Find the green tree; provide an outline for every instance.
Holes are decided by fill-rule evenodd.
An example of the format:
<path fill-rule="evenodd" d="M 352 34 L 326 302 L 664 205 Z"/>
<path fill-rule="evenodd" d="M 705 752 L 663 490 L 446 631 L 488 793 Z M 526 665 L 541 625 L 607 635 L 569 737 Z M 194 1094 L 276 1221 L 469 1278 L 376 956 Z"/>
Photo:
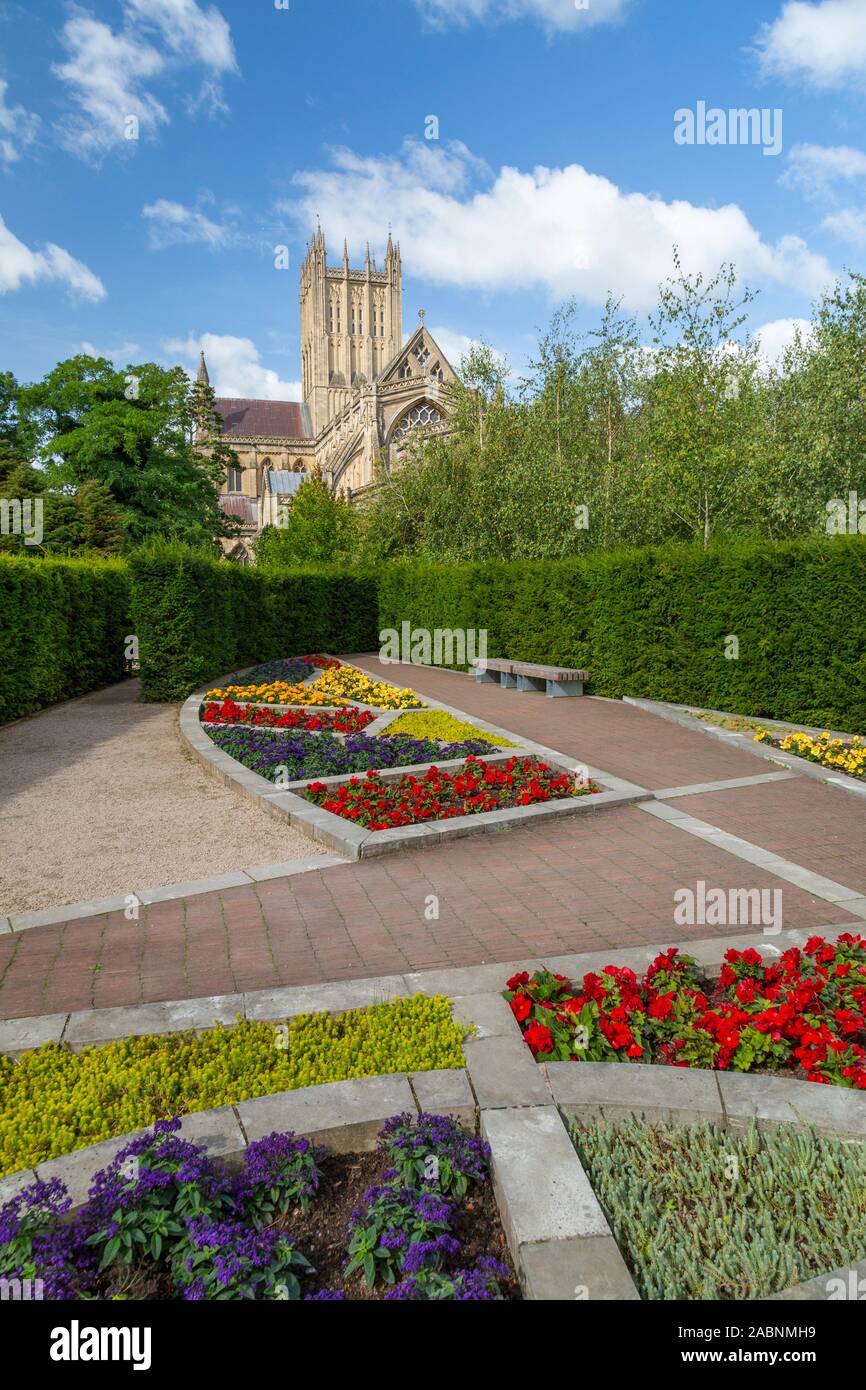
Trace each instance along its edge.
<path fill-rule="evenodd" d="M 84 548 L 107 555 L 120 553 L 123 549 L 125 540 L 122 513 L 109 488 L 94 478 L 80 485 L 75 496 L 81 527 L 81 542 Z"/>
<path fill-rule="evenodd" d="M 748 317 L 744 311 L 756 296 L 748 288 L 738 295 L 736 267 L 725 264 L 713 278 L 686 274 L 675 249 L 675 276 L 661 287 L 658 310 L 649 320 L 654 333 L 645 386 L 641 436 L 642 506 L 662 537 L 698 539 L 705 547 L 718 529 L 734 529 L 748 510 L 748 498 L 754 487 L 754 461 L 749 446 L 752 435 L 747 423 L 753 415 L 758 366 L 756 345 L 736 337 Z"/>
<path fill-rule="evenodd" d="M 236 460 L 233 451 L 218 438 L 211 424 L 215 415 L 211 387 L 190 381 L 180 367 L 167 370 L 150 362 L 118 372 L 108 360 L 77 356 L 59 364 L 39 383 L 20 389 L 17 402 L 23 428 L 35 438 L 51 483 L 77 488 L 93 481 L 108 489 L 119 508 L 127 543 L 136 544 L 154 537 L 167 537 L 194 544 L 212 544 L 215 537 L 233 534 L 237 525 L 222 513 L 217 497 L 228 464 Z"/>
<path fill-rule="evenodd" d="M 254 544 L 256 563 L 271 567 L 317 564 L 324 565 L 346 561 L 352 552 L 353 519 L 351 511 L 344 499 L 333 496 L 324 481 L 318 478 L 310 478 L 303 481 L 287 510 L 285 524 L 278 527 L 267 526 Z"/>

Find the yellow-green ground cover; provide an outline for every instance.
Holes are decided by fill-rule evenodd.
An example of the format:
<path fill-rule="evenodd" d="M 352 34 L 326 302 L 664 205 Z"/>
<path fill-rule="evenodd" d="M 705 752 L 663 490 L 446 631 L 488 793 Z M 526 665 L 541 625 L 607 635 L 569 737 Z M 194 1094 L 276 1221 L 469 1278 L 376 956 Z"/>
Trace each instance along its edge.
<path fill-rule="evenodd" d="M 241 1021 L 230 1027 L 218 1026 L 199 1035 L 191 1032 L 130 1038 L 75 1053 L 64 1045 L 47 1044 L 14 1060 L 0 1056 L 0 1176 L 150 1125 L 152 1121 L 316 1084 L 387 1073 L 461 1068 L 464 1064 L 462 1046 L 465 1030 L 453 1021 L 446 997 L 417 995 L 343 1013 L 299 1015 L 283 1023 Z"/>
<path fill-rule="evenodd" d="M 477 728 L 471 723 L 463 721 L 444 711 L 430 710 L 403 714 L 389 724 L 383 732 L 387 735 L 405 734 L 415 738 L 436 739 L 451 743 L 473 738 L 485 741 L 496 747 L 515 747 L 519 745 L 487 731 Z"/>

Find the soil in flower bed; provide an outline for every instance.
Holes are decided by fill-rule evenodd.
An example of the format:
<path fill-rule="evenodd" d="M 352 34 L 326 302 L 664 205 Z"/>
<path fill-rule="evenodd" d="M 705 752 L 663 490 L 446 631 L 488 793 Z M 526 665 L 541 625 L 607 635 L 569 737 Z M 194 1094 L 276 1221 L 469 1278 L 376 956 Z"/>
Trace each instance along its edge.
<path fill-rule="evenodd" d="M 729 950 L 718 981 L 704 978 L 693 959 L 672 949 L 657 956 L 641 979 L 629 968 L 609 965 L 599 974 L 590 971 L 578 982 L 543 969 L 531 976 L 523 971 L 508 980 L 505 996 L 537 1061 L 598 1061 L 648 1063 L 746 1072 L 781 1071 L 813 1082 L 866 1090 L 866 938 L 844 932 L 833 943 L 817 935 L 766 964 L 757 950 Z"/>
<path fill-rule="evenodd" d="M 427 763 L 432 761 L 465 758 L 471 754 L 488 750 L 490 745 L 480 740 L 470 740 L 457 744 L 444 744 L 432 741 L 384 734 L 373 738 L 363 733 L 351 733 L 342 741 L 326 730 L 311 733 L 298 728 L 282 736 L 266 730 L 205 725 L 205 731 L 216 745 L 244 766 L 270 781 L 282 783 L 316 777 Z"/>
<path fill-rule="evenodd" d="M 500 763 L 487 763 L 475 755 L 467 758 L 462 769 L 448 771 L 432 766 L 420 778 L 408 773 L 396 780 L 386 781 L 375 772 L 335 787 L 313 782 L 305 790 L 306 797 L 324 809 L 371 830 L 383 830 L 427 821 L 453 818 L 599 793 L 603 789 L 592 781 L 548 766 L 534 757 L 514 757 Z"/>
<path fill-rule="evenodd" d="M 379 1152 L 344 1155 L 328 1155 L 321 1160 L 322 1181 L 319 1194 L 306 1213 L 296 1210 L 280 1220 L 315 1269 L 316 1288 L 344 1292 L 349 1300 L 382 1301 L 390 1286 L 379 1282 L 372 1288 L 368 1288 L 359 1270 L 346 1278 L 346 1235 L 352 1214 L 369 1188 L 382 1182 L 389 1161 Z M 461 1207 L 455 1227 L 455 1235 L 462 1245 L 458 1264 L 470 1266 L 480 1257 L 494 1256 L 508 1269 L 508 1276 L 496 1281 L 505 1299 L 516 1300 L 522 1297 L 508 1249 L 491 1182 L 470 1189 Z"/>
<path fill-rule="evenodd" d="M 277 1132 L 250 1142 L 233 1171 L 179 1134 L 181 1119 L 164 1120 L 128 1141 L 90 1182 L 87 1201 L 73 1213 L 71 1197 L 60 1178 L 28 1184 L 0 1206 L 0 1278 L 40 1280 L 40 1296 L 49 1300 L 133 1298 L 186 1300 L 325 1301 L 380 1297 L 388 1301 L 498 1301 L 519 1296 L 492 1190 L 489 1145 L 449 1116 L 402 1113 L 387 1119 L 379 1133 L 376 1154 L 337 1157 L 300 1135 Z"/>
<path fill-rule="evenodd" d="M 643 1299 L 747 1300 L 765 1298 L 816 1276 L 853 1265 L 866 1256 L 866 1146 L 785 1125 L 766 1135 L 754 1129 L 740 1136 L 708 1126 L 662 1127 L 634 1119 L 612 1126 L 601 1123 L 571 1127 L 575 1145 Z"/>

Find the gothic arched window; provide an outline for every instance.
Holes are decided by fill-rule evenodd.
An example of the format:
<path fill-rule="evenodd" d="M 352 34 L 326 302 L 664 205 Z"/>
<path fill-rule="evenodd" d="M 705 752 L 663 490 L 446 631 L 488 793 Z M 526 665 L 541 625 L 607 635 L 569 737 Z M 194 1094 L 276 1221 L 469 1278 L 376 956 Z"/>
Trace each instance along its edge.
<path fill-rule="evenodd" d="M 441 412 L 434 406 L 427 403 L 414 406 L 403 416 L 393 433 L 392 438 L 393 442 L 397 444 L 401 443 L 411 431 L 419 427 L 439 425 L 443 419 Z"/>

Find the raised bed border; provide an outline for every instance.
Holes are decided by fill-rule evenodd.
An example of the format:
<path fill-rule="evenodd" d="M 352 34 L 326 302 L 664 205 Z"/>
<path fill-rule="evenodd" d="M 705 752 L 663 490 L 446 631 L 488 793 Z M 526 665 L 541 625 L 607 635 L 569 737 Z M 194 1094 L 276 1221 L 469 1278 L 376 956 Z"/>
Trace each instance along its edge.
<path fill-rule="evenodd" d="M 0 1025 L 0 1046 L 10 1054 L 52 1039 L 77 1047 L 135 1033 L 211 1026 L 216 1018 L 229 1023 L 236 1016 L 276 1020 L 316 1009 L 339 1011 L 403 993 L 447 993 L 456 1019 L 474 1025 L 477 1033 L 464 1044 L 466 1069 L 379 1076 L 294 1090 L 186 1116 L 181 1132 L 230 1164 L 239 1160 L 247 1143 L 275 1130 L 294 1128 L 341 1152 L 371 1149 L 384 1118 L 407 1109 L 451 1113 L 481 1133 L 491 1145 L 493 1182 L 512 1257 L 528 1300 L 635 1300 L 640 1298 L 575 1150 L 566 1124 L 571 1119 L 611 1121 L 631 1113 L 666 1123 L 709 1123 L 738 1132 L 754 1122 L 762 1128 L 807 1123 L 826 1134 L 866 1143 L 866 1094 L 838 1087 L 825 1087 L 783 1076 L 742 1075 L 634 1064 L 588 1063 L 535 1063 L 501 991 L 509 974 L 543 964 L 573 976 L 612 962 L 641 970 L 665 946 L 614 951 L 250 993 L 242 995 L 11 1021 Z M 62 1177 L 76 1202 L 84 1200 L 89 1179 L 131 1137 L 124 1135 L 0 1180 L 0 1204 L 35 1177 Z M 756 935 L 678 943 L 710 973 L 720 970 L 726 949 L 751 945 L 772 958 L 791 945 L 803 945 L 811 932 L 789 929 L 771 943 Z M 830 1279 L 849 1279 L 850 1270 L 835 1270 L 771 1297 L 775 1300 L 828 1299 Z M 821 930 L 831 940 L 849 928 L 842 924 Z M 858 1278 L 866 1273 L 866 1260 L 853 1266 Z"/>
<path fill-rule="evenodd" d="M 212 774 L 235 786 L 258 801 L 272 815 L 289 818 L 291 826 L 334 853 L 356 860 L 398 851 L 414 845 L 442 843 L 469 835 L 513 829 L 546 818 L 583 813 L 613 804 L 628 804 L 651 799 L 652 792 L 587 764 L 584 772 L 607 789 L 599 793 L 522 807 L 509 808 L 468 816 L 378 831 L 369 831 L 317 806 L 291 789 L 313 780 L 346 782 L 346 773 L 334 779 L 305 778 L 282 789 L 243 766 L 214 745 L 200 722 L 200 708 L 208 689 L 225 687 L 230 678 L 226 676 L 191 694 L 180 710 L 179 731 L 182 739 Z M 520 750 L 546 760 L 565 770 L 574 771 L 574 761 L 555 751 L 534 743 L 434 699 L 422 696 L 427 710 L 441 710 L 496 735 L 504 735 L 519 747 L 490 755 L 488 760 L 506 760 Z M 382 776 L 398 776 L 408 772 L 420 777 L 432 764 L 427 763 L 401 769 L 388 769 Z M 372 679 L 382 679 L 354 662 L 344 662 Z M 463 760 L 437 766 L 462 765 Z"/>
<path fill-rule="evenodd" d="M 696 705 L 685 705 L 626 696 L 622 701 L 692 731 L 698 731 L 758 758 L 830 786 L 837 786 L 862 797 L 866 797 L 866 779 L 859 779 L 777 748 L 769 744 L 755 742 L 751 735 L 723 729 L 698 718 L 694 714 L 709 714 L 728 719 L 747 718 L 765 726 L 772 732 L 803 732 L 813 736 L 823 731 L 811 726 L 805 726 L 783 721 L 704 708 Z M 835 737 L 850 738 L 854 735 L 829 732 Z"/>

